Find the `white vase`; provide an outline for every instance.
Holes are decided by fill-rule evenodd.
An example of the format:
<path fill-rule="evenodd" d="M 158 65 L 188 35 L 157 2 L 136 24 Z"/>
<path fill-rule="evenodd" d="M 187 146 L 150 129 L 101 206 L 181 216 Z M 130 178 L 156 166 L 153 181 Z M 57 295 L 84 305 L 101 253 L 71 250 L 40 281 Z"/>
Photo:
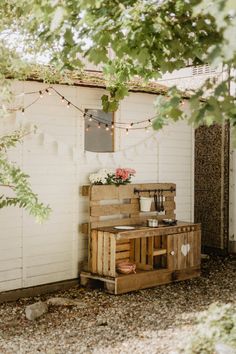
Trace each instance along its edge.
<path fill-rule="evenodd" d="M 152 197 L 140 197 L 140 211 L 147 212 L 151 210 L 151 207 L 153 199 Z"/>

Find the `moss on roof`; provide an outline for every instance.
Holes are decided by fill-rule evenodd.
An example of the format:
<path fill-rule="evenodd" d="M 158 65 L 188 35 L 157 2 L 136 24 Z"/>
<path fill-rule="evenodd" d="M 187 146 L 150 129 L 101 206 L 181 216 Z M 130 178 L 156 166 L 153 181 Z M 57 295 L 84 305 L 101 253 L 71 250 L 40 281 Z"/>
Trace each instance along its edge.
<path fill-rule="evenodd" d="M 106 89 L 107 85 L 104 77 L 102 72 L 98 71 L 71 71 L 67 70 L 62 73 L 57 70 L 51 66 L 42 66 L 31 66 L 27 69 L 22 77 L 23 80 L 43 82 L 54 84 L 58 84 L 76 86 L 92 87 L 97 88 L 101 88 Z M 144 82 L 138 78 L 129 82 L 129 92 L 137 92 L 153 94 L 166 95 L 168 90 L 167 86 L 160 84 L 154 81 Z M 8 73 L 8 78 L 16 78 L 13 73 Z M 183 97 L 189 97 L 188 93 L 183 93 Z"/>

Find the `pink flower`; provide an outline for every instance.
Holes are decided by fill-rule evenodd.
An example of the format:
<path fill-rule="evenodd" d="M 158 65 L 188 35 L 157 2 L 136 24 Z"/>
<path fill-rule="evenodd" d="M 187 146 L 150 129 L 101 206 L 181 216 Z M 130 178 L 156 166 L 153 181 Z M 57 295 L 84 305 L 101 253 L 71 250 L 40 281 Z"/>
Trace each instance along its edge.
<path fill-rule="evenodd" d="M 134 169 L 127 168 L 126 171 L 130 174 L 128 175 L 133 175 L 134 176 L 136 172 Z"/>
<path fill-rule="evenodd" d="M 132 174 L 133 176 L 136 172 L 135 170 L 127 168 L 117 168 L 115 173 L 115 177 L 119 179 L 122 179 L 122 181 L 125 181 L 129 179 Z"/>

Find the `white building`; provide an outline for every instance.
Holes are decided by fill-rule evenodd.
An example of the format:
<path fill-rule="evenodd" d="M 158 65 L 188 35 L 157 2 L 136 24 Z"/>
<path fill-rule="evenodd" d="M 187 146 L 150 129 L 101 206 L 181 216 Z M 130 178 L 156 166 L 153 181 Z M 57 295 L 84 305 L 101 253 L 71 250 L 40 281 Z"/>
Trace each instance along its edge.
<path fill-rule="evenodd" d="M 80 224 L 87 221 L 88 213 L 87 199 L 80 195 L 80 187 L 88 182 L 89 174 L 101 168 L 131 167 L 137 171 L 134 182 L 173 182 L 177 184 L 176 217 L 180 220 L 193 221 L 193 162 L 194 137 L 192 128 L 183 121 L 172 125 L 159 132 L 152 131 L 147 134 L 144 130 L 130 131 L 128 136 L 125 130 L 115 129 L 114 136 L 114 152 L 101 153 L 84 151 L 84 140 L 86 125 L 82 113 L 71 105 L 70 109 L 52 89 L 51 95 L 45 94 L 43 98 L 39 97 L 39 91 L 45 89 L 47 85 L 34 81 L 14 82 L 13 90 L 16 95 L 15 108 L 20 110 L 13 111 L 10 117 L 1 121 L 1 134 L 15 130 L 20 124 L 37 124 L 38 132 L 25 138 L 23 143 L 9 153 L 10 160 L 14 161 L 29 175 L 33 189 L 42 201 L 52 207 L 53 211 L 48 221 L 40 225 L 22 209 L 10 207 L 0 210 L 0 292 L 77 278 L 81 263 L 87 258 L 87 237 L 79 232 Z M 115 122 L 135 122 L 152 117 L 154 113 L 153 102 L 157 94 L 166 90 L 159 85 L 153 84 L 147 88 L 133 87 L 133 92 L 121 102 L 119 109 L 115 114 Z M 73 79 L 72 85 L 57 84 L 53 86 L 61 95 L 82 109 L 91 109 L 96 110 L 101 108 L 101 97 L 104 93 L 103 83 L 92 80 L 91 75 L 85 80 Z M 26 109 L 23 116 L 20 107 L 30 105 L 36 98 L 39 98 L 34 104 Z M 20 94 L 35 91 L 35 94 L 23 95 Z"/>

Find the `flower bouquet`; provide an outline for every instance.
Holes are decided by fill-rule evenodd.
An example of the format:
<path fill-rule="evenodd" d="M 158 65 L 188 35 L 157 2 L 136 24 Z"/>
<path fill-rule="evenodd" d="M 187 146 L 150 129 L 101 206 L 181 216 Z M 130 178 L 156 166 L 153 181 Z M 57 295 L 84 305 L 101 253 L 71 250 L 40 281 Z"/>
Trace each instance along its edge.
<path fill-rule="evenodd" d="M 134 169 L 126 168 L 117 168 L 115 172 L 114 183 L 115 184 L 119 185 L 123 185 L 131 183 L 131 177 L 135 175 L 136 171 Z"/>
<path fill-rule="evenodd" d="M 92 184 L 99 185 L 109 184 L 109 185 L 113 184 L 118 186 L 119 185 L 123 185 L 131 183 L 131 177 L 135 175 L 136 171 L 134 169 L 126 168 L 117 168 L 114 172 L 114 170 L 105 169 L 101 169 L 96 173 L 94 173 L 89 176 L 89 180 Z"/>

